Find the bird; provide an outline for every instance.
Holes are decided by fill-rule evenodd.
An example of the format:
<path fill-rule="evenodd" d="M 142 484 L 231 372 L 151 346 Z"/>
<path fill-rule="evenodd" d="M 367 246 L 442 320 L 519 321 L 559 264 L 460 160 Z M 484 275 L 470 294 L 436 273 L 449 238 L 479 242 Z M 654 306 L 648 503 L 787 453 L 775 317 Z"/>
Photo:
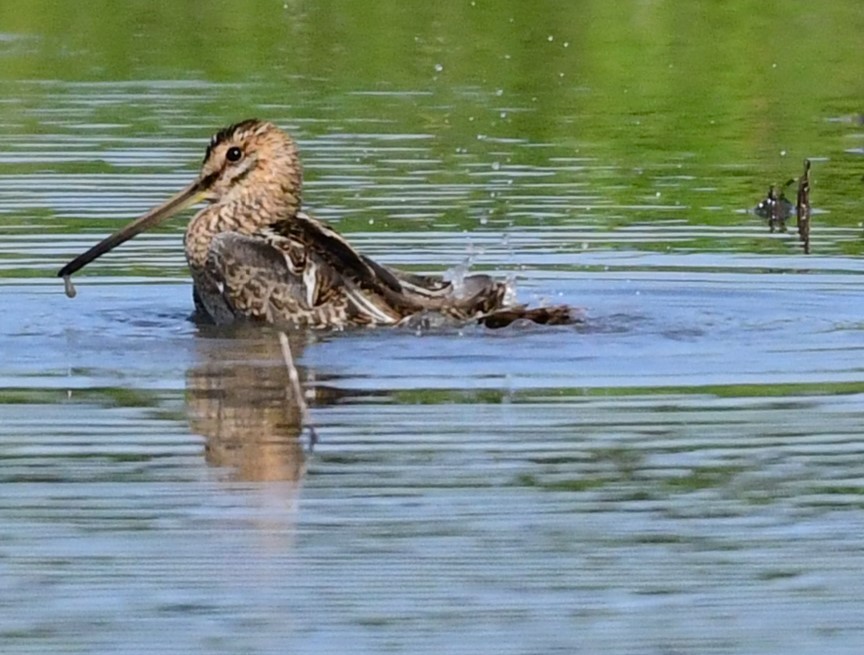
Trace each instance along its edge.
<path fill-rule="evenodd" d="M 243 321 L 316 329 L 336 329 L 411 325 L 431 315 L 461 323 L 476 322 L 492 328 L 503 327 L 521 319 L 541 324 L 567 324 L 577 320 L 571 307 L 564 305 L 531 308 L 511 302 L 508 284 L 483 274 L 471 274 L 456 280 L 434 275 L 420 275 L 385 266 L 359 252 L 336 230 L 308 214 L 302 207 L 302 168 L 296 140 L 272 122 L 248 118 L 217 131 L 207 146 L 199 174 L 186 188 L 73 259 L 58 272 L 66 284 L 67 295 L 74 296 L 71 275 L 110 250 L 181 211 L 199 203 L 207 204 L 190 219 L 184 237 L 185 255 L 192 278 L 195 316 L 202 321 L 223 326 Z"/>

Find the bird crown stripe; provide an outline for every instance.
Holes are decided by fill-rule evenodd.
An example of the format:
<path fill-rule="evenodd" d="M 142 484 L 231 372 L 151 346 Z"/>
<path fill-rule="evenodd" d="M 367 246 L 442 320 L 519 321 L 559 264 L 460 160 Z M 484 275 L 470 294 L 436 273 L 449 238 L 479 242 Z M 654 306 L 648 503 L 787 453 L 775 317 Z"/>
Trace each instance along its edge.
<path fill-rule="evenodd" d="M 245 130 L 249 130 L 256 126 L 260 129 L 267 125 L 254 117 L 234 124 L 220 130 L 213 135 L 206 150 L 204 160 L 206 161 L 210 156 L 214 148 L 221 144 L 230 140 L 235 137 L 237 133 Z"/>

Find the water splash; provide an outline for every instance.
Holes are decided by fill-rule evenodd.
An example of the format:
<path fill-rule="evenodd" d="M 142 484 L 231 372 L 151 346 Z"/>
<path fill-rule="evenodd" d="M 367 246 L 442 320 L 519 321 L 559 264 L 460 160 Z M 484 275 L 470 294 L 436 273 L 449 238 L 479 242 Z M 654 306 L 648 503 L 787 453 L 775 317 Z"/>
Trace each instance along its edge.
<path fill-rule="evenodd" d="M 465 296 L 465 278 L 469 275 L 471 267 L 474 261 L 474 255 L 470 254 L 462 262 L 446 270 L 442 276 L 445 281 L 451 283 L 453 289 L 453 293 L 457 298 L 461 298 Z"/>
<path fill-rule="evenodd" d="M 516 276 L 514 272 L 509 272 L 505 279 L 506 289 L 502 302 L 504 306 L 509 306 L 518 304 L 516 280 Z"/>

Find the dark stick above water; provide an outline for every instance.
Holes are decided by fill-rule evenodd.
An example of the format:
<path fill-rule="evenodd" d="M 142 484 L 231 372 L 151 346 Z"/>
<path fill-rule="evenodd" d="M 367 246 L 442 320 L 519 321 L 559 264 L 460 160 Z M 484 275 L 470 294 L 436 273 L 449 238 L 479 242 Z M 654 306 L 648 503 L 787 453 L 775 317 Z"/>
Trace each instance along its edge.
<path fill-rule="evenodd" d="M 811 213 L 810 198 L 810 175 L 811 163 L 809 159 L 804 159 L 804 171 L 798 182 L 796 208 L 797 226 L 800 239 L 802 242 L 805 254 L 810 254 L 810 217 Z"/>

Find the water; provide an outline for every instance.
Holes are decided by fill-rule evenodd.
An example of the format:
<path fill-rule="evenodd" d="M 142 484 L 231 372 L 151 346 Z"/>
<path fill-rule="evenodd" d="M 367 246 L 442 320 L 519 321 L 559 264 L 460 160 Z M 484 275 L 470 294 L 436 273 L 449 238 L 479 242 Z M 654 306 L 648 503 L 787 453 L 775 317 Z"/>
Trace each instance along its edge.
<path fill-rule="evenodd" d="M 248 3 L 243 12 L 219 1 L 191 17 L 179 3 L 153 2 L 117 13 L 108 2 L 85 16 L 66 3 L 4 4 L 0 48 L 0 301 L 0 539 L 0 650 L 11 653 L 236 652 L 575 653 L 858 653 L 864 638 L 864 528 L 861 153 L 860 11 L 857 4 L 711 7 L 645 4 L 478 2 L 409 7 L 402 3 Z M 252 114 L 274 120 L 297 136 L 305 165 L 307 207 L 380 261 L 423 272 L 481 271 L 515 279 L 520 300 L 580 306 L 587 320 L 578 327 L 367 331 L 292 336 L 292 347 L 319 440 L 311 445 L 272 330 L 213 330 L 195 325 L 178 221 L 136 239 L 76 275 L 77 297 L 69 301 L 55 272 L 70 258 L 191 180 L 212 130 Z M 813 255 L 804 255 L 794 231 L 773 234 L 749 211 L 772 185 L 798 175 L 805 156 L 813 160 Z"/>

